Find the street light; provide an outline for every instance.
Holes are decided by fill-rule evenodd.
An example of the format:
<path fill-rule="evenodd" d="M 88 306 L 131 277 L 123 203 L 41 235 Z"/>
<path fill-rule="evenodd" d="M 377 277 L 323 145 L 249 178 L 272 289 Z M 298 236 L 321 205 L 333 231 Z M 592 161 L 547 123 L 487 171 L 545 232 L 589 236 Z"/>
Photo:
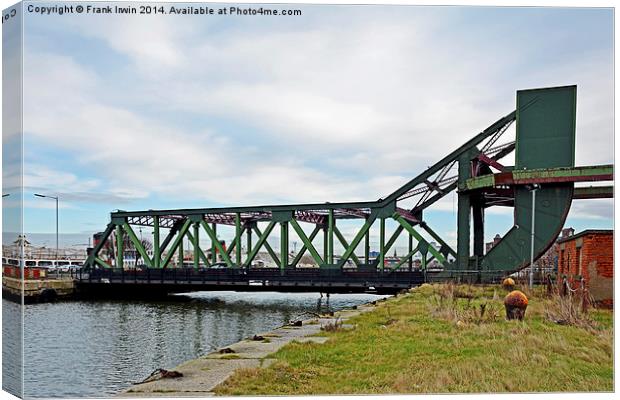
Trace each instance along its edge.
<path fill-rule="evenodd" d="M 531 235 L 531 252 L 530 263 L 529 286 L 531 290 L 533 288 L 534 272 L 534 252 L 535 230 L 535 205 L 536 191 L 541 187 L 537 184 L 535 184 L 529 189 L 532 194 L 532 212 Z"/>
<path fill-rule="evenodd" d="M 54 199 L 56 202 L 56 259 L 58 259 L 59 249 L 59 226 L 58 221 L 59 223 L 58 214 L 59 216 L 58 210 L 58 206 L 59 198 L 57 197 L 39 194 L 35 193 L 34 196 L 42 198 L 47 198 Z"/>
<path fill-rule="evenodd" d="M 2 194 L 2 198 L 4 198 L 10 196 L 10 192 L 9 194 Z"/>

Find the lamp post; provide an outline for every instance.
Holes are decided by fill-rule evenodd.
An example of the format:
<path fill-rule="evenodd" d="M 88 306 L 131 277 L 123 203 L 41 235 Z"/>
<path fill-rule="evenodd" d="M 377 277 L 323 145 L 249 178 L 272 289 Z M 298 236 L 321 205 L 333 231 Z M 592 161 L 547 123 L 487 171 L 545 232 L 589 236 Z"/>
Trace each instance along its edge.
<path fill-rule="evenodd" d="M 533 288 L 534 272 L 534 253 L 535 231 L 535 207 L 536 191 L 541 187 L 537 184 L 534 184 L 530 190 L 532 194 L 532 212 L 531 235 L 531 242 L 530 263 L 529 286 L 531 290 Z"/>
<path fill-rule="evenodd" d="M 59 211 L 58 213 L 59 207 L 58 208 L 59 203 L 59 199 L 58 197 L 39 194 L 35 193 L 34 196 L 43 198 L 47 198 L 54 199 L 56 202 L 56 259 L 58 259 L 59 251 Z"/>

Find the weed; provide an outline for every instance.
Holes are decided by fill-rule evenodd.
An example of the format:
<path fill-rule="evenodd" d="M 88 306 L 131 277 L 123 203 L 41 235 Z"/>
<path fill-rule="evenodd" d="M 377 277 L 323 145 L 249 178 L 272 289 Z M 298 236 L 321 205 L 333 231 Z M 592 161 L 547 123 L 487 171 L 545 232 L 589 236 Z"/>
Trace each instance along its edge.
<path fill-rule="evenodd" d="M 566 296 L 561 296 L 557 294 L 553 294 L 548 307 L 545 312 L 546 319 L 554 323 L 561 325 L 569 325 L 587 329 L 592 329 L 596 328 L 597 324 L 590 316 L 587 308 L 582 306 L 582 300 L 575 296 L 570 295 Z"/>
<path fill-rule="evenodd" d="M 341 317 L 337 317 L 334 321 L 330 321 L 322 325 L 320 329 L 323 331 L 328 332 L 336 332 L 342 329 L 343 321 L 339 318 Z"/>
<path fill-rule="evenodd" d="M 227 360 L 232 359 L 238 359 L 241 357 L 237 354 L 227 354 L 220 357 L 218 358 Z"/>
<path fill-rule="evenodd" d="M 544 287 L 532 291 L 525 321 L 507 321 L 499 316 L 503 311 L 503 290 L 498 286 L 424 284 L 407 295 L 382 303 L 372 311 L 349 319 L 347 323 L 355 324 L 357 329 L 330 336 L 330 340 L 323 344 L 291 342 L 271 356 L 276 360 L 265 368 L 240 370 L 213 391 L 219 395 L 285 395 L 433 393 L 556 392 L 613 391 L 613 313 L 609 310 L 591 309 L 588 315 L 598 324 L 595 330 L 585 330 L 578 326 L 550 323 L 545 315 L 548 309 L 553 309 L 555 299 L 547 298 Z M 397 321 L 386 327 L 386 319 Z"/>

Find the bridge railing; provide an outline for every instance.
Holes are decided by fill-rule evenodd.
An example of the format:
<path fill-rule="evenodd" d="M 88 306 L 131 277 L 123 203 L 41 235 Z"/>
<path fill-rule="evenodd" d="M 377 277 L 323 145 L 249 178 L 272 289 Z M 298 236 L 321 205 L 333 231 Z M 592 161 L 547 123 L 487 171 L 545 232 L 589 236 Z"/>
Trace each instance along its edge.
<path fill-rule="evenodd" d="M 199 284 L 214 283 L 226 281 L 242 284 L 248 284 L 252 281 L 292 282 L 353 283 L 393 282 L 417 284 L 424 282 L 424 274 L 420 271 L 405 271 L 391 272 L 378 270 L 374 271 L 368 270 L 364 271 L 332 269 L 287 269 L 283 271 L 277 268 L 244 268 L 204 269 L 183 268 L 161 269 L 148 268 L 127 270 L 123 269 L 99 269 L 88 272 L 81 272 L 77 278 L 82 281 L 101 283 L 108 283 Z"/>

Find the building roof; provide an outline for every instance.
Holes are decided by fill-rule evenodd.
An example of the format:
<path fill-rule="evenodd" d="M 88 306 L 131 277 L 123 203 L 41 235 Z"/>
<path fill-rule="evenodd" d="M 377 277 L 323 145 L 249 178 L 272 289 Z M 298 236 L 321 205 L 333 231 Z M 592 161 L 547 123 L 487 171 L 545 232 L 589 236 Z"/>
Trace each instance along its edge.
<path fill-rule="evenodd" d="M 588 235 L 611 235 L 613 234 L 613 230 L 598 230 L 588 229 L 590 230 L 585 230 L 576 234 L 572 235 L 568 237 L 559 239 L 557 243 L 562 243 L 566 242 Z"/>

